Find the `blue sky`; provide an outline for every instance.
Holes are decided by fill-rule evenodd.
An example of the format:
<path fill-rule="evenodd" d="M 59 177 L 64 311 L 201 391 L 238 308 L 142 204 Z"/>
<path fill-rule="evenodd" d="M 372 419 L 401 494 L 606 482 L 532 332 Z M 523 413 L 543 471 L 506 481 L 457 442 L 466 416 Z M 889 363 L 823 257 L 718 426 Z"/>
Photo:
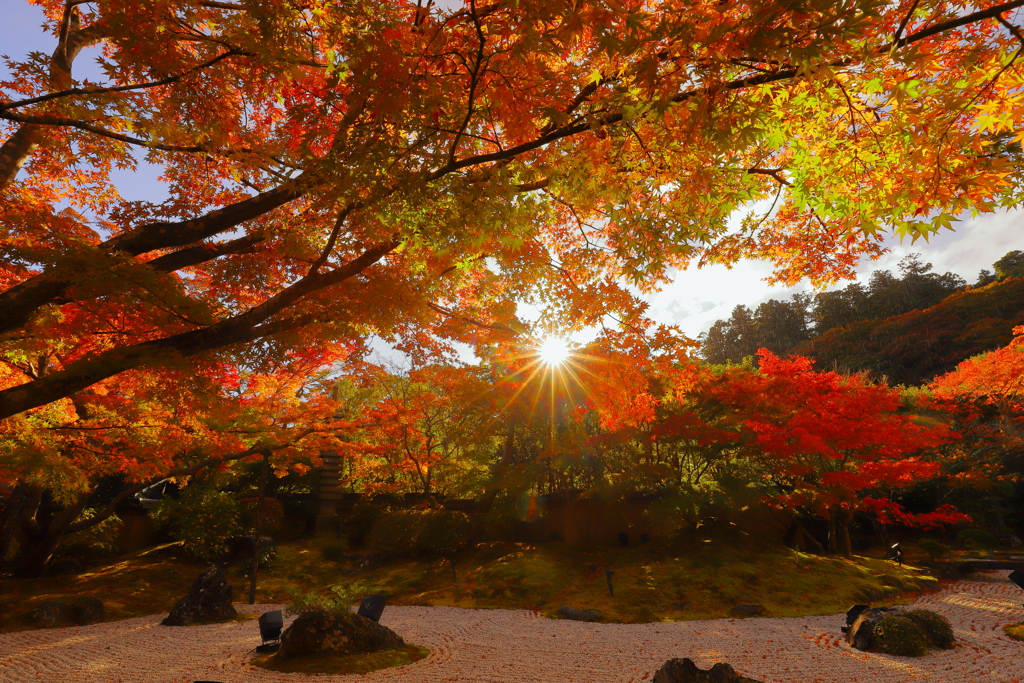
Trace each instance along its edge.
<path fill-rule="evenodd" d="M 762 280 L 772 271 L 768 263 L 747 260 L 730 269 L 718 266 L 678 273 L 674 281 L 661 292 L 648 297 L 652 316 L 659 321 L 677 324 L 689 335 L 694 336 L 705 330 L 718 319 L 728 317 L 736 305 L 745 304 L 751 307 L 772 298 L 788 298 L 794 293 L 811 289 L 806 283 L 792 288 L 770 287 Z M 939 272 L 953 271 L 973 283 L 979 270 L 987 268 L 1009 250 L 1024 249 L 1024 217 L 1019 210 L 966 219 L 955 225 L 955 231 L 944 232 L 928 243 L 903 243 L 891 238 L 886 245 L 892 250 L 879 261 L 863 263 L 859 269 L 861 277 L 881 267 L 896 272 L 896 264 L 907 254 L 917 252 Z M 3 20 L 0 24 L 0 54 L 20 58 L 32 50 L 51 52 L 55 44 L 54 37 L 42 32 L 42 11 L 20 0 L 5 0 Z M 154 169 L 142 164 L 137 172 L 120 172 L 116 178 L 125 198 L 159 200 L 164 194 Z M 92 63 L 98 47 L 81 54 L 75 65 L 75 75 L 100 81 L 101 73 Z M 9 75 L 4 65 L 0 65 L 0 79 Z"/>

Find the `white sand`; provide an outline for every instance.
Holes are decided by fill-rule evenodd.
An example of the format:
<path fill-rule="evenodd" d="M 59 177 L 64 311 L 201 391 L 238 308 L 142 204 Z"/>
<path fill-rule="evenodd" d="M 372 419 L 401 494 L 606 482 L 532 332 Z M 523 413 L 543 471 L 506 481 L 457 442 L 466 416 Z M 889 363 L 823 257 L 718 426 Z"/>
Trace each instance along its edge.
<path fill-rule="evenodd" d="M 845 616 L 701 621 L 628 625 L 586 623 L 546 619 L 528 611 L 462 609 L 439 607 L 386 607 L 382 621 L 412 643 L 431 648 L 431 656 L 415 664 L 359 676 L 308 676 L 268 672 L 247 664 L 259 639 L 256 621 L 193 627 L 161 627 L 161 615 L 82 627 L 31 631 L 0 635 L 0 681 L 15 683 L 191 683 L 196 680 L 244 683 L 335 681 L 430 683 L 446 681 L 502 683 L 627 683 L 648 680 L 669 657 L 690 657 L 703 667 L 726 660 L 742 674 L 766 682 L 878 683 L 916 681 L 1024 683 L 1024 643 L 1011 640 L 1001 631 L 1005 624 L 1024 621 L 1024 592 L 1005 579 L 1007 572 L 997 572 L 989 580 L 951 583 L 941 592 L 921 597 L 914 605 L 944 614 L 952 623 L 959 643 L 952 651 L 936 651 L 917 659 L 860 652 L 845 645 L 840 629 Z M 239 606 L 240 611 L 263 612 L 278 605 Z"/>

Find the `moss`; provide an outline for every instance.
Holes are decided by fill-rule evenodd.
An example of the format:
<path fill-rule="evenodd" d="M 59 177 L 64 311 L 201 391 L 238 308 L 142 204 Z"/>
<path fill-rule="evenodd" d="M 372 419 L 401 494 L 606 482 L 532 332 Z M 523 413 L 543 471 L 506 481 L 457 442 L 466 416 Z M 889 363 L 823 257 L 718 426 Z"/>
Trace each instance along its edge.
<path fill-rule="evenodd" d="M 912 620 L 921 628 L 932 645 L 940 649 L 951 649 L 955 643 L 955 636 L 949 621 L 944 617 L 930 610 L 918 609 L 905 612 L 906 616 Z"/>
<path fill-rule="evenodd" d="M 286 673 L 343 675 L 352 674 L 364 674 L 381 669 L 407 665 L 420 660 L 429 655 L 429 649 L 417 646 L 409 645 L 405 647 L 372 653 L 340 657 L 325 655 L 282 659 L 276 653 L 257 657 L 251 661 L 252 665 L 271 671 Z"/>
<path fill-rule="evenodd" d="M 1010 625 L 1004 627 L 1004 631 L 1007 636 L 1015 640 L 1024 641 L 1024 622 Z"/>
<path fill-rule="evenodd" d="M 900 656 L 918 657 L 928 653 L 928 640 L 924 632 L 915 621 L 906 616 L 891 614 L 882 618 L 874 628 L 874 639 L 877 648 L 885 653 Z"/>

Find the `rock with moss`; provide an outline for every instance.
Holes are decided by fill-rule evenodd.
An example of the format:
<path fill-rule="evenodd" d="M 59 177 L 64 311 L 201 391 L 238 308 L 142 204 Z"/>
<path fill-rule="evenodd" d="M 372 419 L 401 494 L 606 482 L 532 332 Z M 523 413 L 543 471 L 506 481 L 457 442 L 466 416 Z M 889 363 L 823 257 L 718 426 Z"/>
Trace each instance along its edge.
<path fill-rule="evenodd" d="M 752 679 L 741 676 L 728 663 L 719 662 L 707 670 L 700 669 L 690 658 L 677 658 L 668 660 L 654 675 L 651 683 L 760 683 Z"/>
<path fill-rule="evenodd" d="M 846 640 L 853 647 L 863 650 L 874 650 L 901 656 L 920 656 L 926 653 L 930 647 L 949 649 L 954 645 L 955 639 L 951 625 L 943 616 L 929 610 L 905 610 L 893 608 L 869 608 L 859 613 L 846 631 Z"/>
<path fill-rule="evenodd" d="M 301 613 L 282 634 L 277 656 L 285 659 L 319 655 L 330 655 L 341 656 L 357 654 L 364 654 L 405 647 L 405 641 L 390 629 L 371 620 L 346 611 L 318 611 Z"/>
<path fill-rule="evenodd" d="M 895 613 L 884 616 L 874 627 L 874 640 L 876 648 L 887 654 L 900 656 L 917 657 L 926 654 L 929 649 L 928 639 L 921 627 L 913 620 L 901 613 Z"/>
<path fill-rule="evenodd" d="M 951 649 L 955 643 L 955 636 L 951 624 L 945 617 L 930 610 L 918 609 L 906 611 L 904 614 L 918 625 L 923 631 L 931 646 L 940 649 Z"/>

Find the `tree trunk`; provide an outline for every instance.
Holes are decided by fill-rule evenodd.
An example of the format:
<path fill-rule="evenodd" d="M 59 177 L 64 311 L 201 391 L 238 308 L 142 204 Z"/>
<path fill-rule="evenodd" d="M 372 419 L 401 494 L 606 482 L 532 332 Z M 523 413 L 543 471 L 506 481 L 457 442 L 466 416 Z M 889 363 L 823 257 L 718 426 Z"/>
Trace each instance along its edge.
<path fill-rule="evenodd" d="M 851 539 L 849 525 L 853 518 L 852 512 L 845 508 L 840 508 L 837 516 L 837 520 L 839 527 L 839 532 L 842 554 L 847 557 L 852 556 L 852 541 Z"/>
<path fill-rule="evenodd" d="M 825 554 L 825 549 L 818 540 L 813 537 L 810 533 L 798 519 L 794 517 L 793 524 L 795 528 L 796 536 L 798 543 L 802 540 L 807 542 L 816 548 L 819 554 Z"/>
<path fill-rule="evenodd" d="M 83 494 L 71 505 L 65 507 L 57 512 L 44 524 L 38 519 L 43 490 L 39 487 L 30 487 L 28 503 L 21 510 L 21 525 L 23 533 L 23 542 L 13 563 L 16 575 L 28 577 L 38 576 L 44 573 L 63 539 L 66 530 L 84 509 L 88 496 Z"/>
<path fill-rule="evenodd" d="M 832 509 L 829 509 L 827 518 L 828 526 L 828 536 L 827 540 L 828 546 L 828 550 L 830 553 L 834 553 L 838 551 L 836 532 L 836 524 L 835 515 Z"/>
<path fill-rule="evenodd" d="M 24 506 L 27 498 L 27 484 L 19 483 L 14 488 L 4 510 L 4 515 L 0 525 L 0 565 L 2 565 L 7 554 Z"/>

